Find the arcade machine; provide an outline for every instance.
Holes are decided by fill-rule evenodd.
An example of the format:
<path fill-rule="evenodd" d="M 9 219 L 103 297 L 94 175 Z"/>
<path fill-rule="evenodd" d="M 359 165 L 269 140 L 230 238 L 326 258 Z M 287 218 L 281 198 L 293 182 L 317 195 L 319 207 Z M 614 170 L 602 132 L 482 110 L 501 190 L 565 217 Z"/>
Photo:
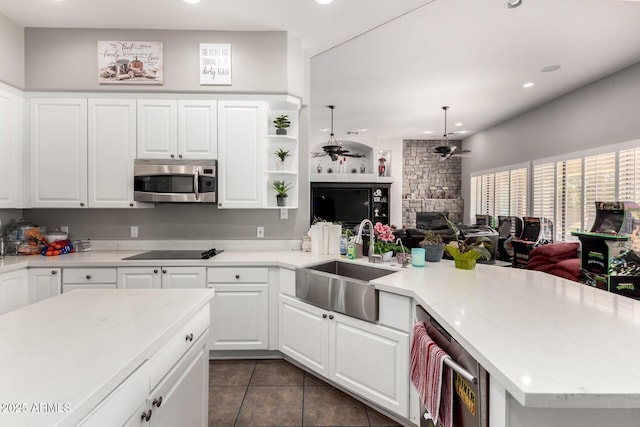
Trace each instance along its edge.
<path fill-rule="evenodd" d="M 517 240 L 521 239 L 523 228 L 523 222 L 520 217 L 512 216 L 498 216 L 498 225 L 497 230 L 499 235 L 498 240 L 498 248 L 497 259 L 508 262 L 513 262 L 513 249 L 511 243 L 512 240 Z"/>
<path fill-rule="evenodd" d="M 629 239 L 638 238 L 635 234 L 640 226 L 640 206 L 633 202 L 626 201 L 600 202 L 596 201 L 596 215 L 594 223 L 589 232 L 572 232 L 571 234 L 578 237 L 581 243 L 581 259 L 580 282 L 601 289 L 623 294 L 637 298 L 635 290 L 640 282 L 640 273 L 634 267 L 637 263 L 638 257 L 629 246 Z"/>
<path fill-rule="evenodd" d="M 522 236 L 518 239 L 512 239 L 511 243 L 513 250 L 513 257 L 512 266 L 515 268 L 521 268 L 526 269 L 529 261 L 529 254 L 533 248 L 545 244 L 553 243 L 553 224 L 551 220 L 543 217 L 523 217 L 523 229 Z"/>

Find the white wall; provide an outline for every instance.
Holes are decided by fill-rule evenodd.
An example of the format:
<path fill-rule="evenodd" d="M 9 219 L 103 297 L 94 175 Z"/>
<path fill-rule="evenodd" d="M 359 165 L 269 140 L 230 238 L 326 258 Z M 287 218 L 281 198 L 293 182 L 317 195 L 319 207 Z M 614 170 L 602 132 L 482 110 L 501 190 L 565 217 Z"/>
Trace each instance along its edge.
<path fill-rule="evenodd" d="M 462 195 L 465 201 L 469 200 L 469 182 L 471 173 L 515 164 L 548 157 L 640 138 L 640 63 L 634 65 L 567 94 L 541 106 L 485 131 L 472 136 L 463 141 L 463 148 L 471 150 L 475 158 L 462 159 Z M 465 219 L 469 214 L 469 203 L 465 203 Z"/>
<path fill-rule="evenodd" d="M 20 89 L 24 89 L 25 85 L 25 65 L 24 48 L 25 44 L 24 29 L 16 23 L 0 13 L 0 81 Z"/>

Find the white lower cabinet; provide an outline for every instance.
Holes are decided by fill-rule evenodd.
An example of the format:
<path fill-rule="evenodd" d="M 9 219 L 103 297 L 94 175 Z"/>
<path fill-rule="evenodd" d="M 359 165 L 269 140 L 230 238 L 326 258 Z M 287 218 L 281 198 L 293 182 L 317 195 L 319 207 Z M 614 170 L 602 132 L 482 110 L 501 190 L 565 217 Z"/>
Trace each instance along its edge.
<path fill-rule="evenodd" d="M 118 288 L 133 289 L 158 289 L 162 288 L 173 289 L 205 288 L 206 284 L 206 271 L 205 267 L 122 267 L 117 269 L 118 280 L 117 278 Z"/>
<path fill-rule="evenodd" d="M 409 404 L 409 337 L 408 333 L 315 307 L 285 295 L 280 295 L 280 351 L 312 370 L 351 391 L 400 416 L 407 417 Z"/>
<path fill-rule="evenodd" d="M 23 307 L 29 304 L 28 277 L 26 269 L 0 274 L 0 315 Z"/>
<path fill-rule="evenodd" d="M 29 298 L 29 304 L 33 303 L 55 296 L 60 295 L 62 290 L 62 276 L 60 268 L 28 268 Z"/>
<path fill-rule="evenodd" d="M 206 354 L 205 337 L 203 337 L 190 353 L 185 356 L 167 376 L 149 395 L 145 402 L 139 406 L 125 423 L 125 427 L 145 426 L 156 427 L 197 426 L 208 426 L 208 358 Z"/>
<path fill-rule="evenodd" d="M 269 348 L 269 273 L 268 268 L 251 268 L 217 267 L 208 269 L 207 275 L 208 287 L 214 289 L 216 293 L 214 298 L 211 302 L 211 316 L 212 322 L 210 330 L 209 345 L 210 350 L 265 350 Z"/>

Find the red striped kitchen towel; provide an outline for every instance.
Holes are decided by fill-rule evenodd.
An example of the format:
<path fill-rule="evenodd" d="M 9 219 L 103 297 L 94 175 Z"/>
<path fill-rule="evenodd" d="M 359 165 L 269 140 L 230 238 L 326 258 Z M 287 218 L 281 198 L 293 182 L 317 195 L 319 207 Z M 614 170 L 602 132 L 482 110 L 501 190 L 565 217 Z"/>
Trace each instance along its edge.
<path fill-rule="evenodd" d="M 411 349 L 411 379 L 424 405 L 435 425 L 438 425 L 438 421 L 445 427 L 451 427 L 453 415 L 453 374 L 451 368 L 444 365 L 444 360 L 451 357 L 431 339 L 426 330 L 423 322 L 418 322 L 414 325 Z"/>

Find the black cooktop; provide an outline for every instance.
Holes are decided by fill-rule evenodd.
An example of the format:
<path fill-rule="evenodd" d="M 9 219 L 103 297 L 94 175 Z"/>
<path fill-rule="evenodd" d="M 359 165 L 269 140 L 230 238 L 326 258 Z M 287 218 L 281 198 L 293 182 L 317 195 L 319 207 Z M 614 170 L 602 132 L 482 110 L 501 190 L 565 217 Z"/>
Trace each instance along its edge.
<path fill-rule="evenodd" d="M 218 250 L 214 248 L 212 249 L 202 251 L 198 250 L 157 250 L 149 251 L 125 258 L 122 260 L 161 260 L 204 259 L 208 259 L 224 251 L 222 250 Z"/>

